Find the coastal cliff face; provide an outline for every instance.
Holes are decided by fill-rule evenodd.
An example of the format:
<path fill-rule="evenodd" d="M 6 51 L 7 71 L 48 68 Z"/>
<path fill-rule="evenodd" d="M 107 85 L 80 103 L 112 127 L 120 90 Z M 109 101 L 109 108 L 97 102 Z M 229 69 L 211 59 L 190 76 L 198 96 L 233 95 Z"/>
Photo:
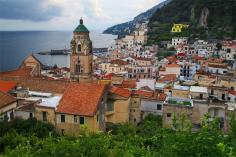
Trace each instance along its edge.
<path fill-rule="evenodd" d="M 120 24 L 115 25 L 107 29 L 102 33 L 106 34 L 121 35 L 126 35 L 134 31 L 136 24 L 142 22 L 148 21 L 156 11 L 156 10 L 161 8 L 169 3 L 172 0 L 167 0 L 159 4 L 148 10 L 147 11 L 142 13 L 137 16 L 131 21 Z"/>
<path fill-rule="evenodd" d="M 149 24 L 149 43 L 151 44 L 163 40 L 170 40 L 173 34 L 170 33 L 171 28 L 174 23 L 181 23 L 190 25 L 188 32 L 184 34 L 187 35 L 197 37 L 204 39 L 207 38 L 221 39 L 225 37 L 229 37 L 234 38 L 236 37 L 236 0 L 226 0 L 228 1 L 222 0 L 172 0 L 172 1 L 160 9 L 157 10 L 150 19 Z"/>
<path fill-rule="evenodd" d="M 201 12 L 201 15 L 199 21 L 199 26 L 202 27 L 207 28 L 208 24 L 208 21 L 207 21 L 209 14 L 209 9 L 207 8 L 203 8 Z"/>

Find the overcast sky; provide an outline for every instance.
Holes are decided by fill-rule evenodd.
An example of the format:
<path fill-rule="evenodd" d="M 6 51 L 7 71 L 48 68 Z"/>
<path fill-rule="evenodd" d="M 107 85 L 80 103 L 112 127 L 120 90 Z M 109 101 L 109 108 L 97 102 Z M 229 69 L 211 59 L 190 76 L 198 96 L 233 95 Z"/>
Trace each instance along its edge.
<path fill-rule="evenodd" d="M 72 30 L 78 25 L 80 17 L 83 17 L 85 25 L 91 30 L 103 30 L 108 27 L 113 25 L 131 20 L 137 15 L 142 12 L 158 4 L 164 0 L 0 0 L 0 30 Z"/>

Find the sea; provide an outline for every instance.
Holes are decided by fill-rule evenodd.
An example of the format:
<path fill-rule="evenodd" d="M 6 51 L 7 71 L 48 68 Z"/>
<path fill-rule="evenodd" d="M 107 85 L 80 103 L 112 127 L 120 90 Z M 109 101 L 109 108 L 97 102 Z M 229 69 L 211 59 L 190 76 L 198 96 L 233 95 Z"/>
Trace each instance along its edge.
<path fill-rule="evenodd" d="M 69 55 L 39 55 L 38 52 L 42 52 L 54 50 L 66 49 L 70 49 L 70 42 L 73 35 L 73 31 L 0 31 L 0 72 L 13 70 L 18 68 L 24 59 L 31 54 L 33 54 L 45 65 L 52 66 L 56 64 L 60 67 L 69 67 Z M 93 48 L 104 48 L 108 47 L 114 43 L 114 39 L 118 37 L 117 36 L 105 34 L 102 34 L 101 31 L 90 31 L 90 37 L 93 43 Z"/>

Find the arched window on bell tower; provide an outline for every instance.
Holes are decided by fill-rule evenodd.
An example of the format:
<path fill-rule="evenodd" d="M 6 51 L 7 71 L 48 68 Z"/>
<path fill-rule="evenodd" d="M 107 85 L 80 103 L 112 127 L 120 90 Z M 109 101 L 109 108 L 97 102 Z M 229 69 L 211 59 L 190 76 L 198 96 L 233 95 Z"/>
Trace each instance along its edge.
<path fill-rule="evenodd" d="M 78 44 L 78 52 L 81 52 L 81 44 Z"/>

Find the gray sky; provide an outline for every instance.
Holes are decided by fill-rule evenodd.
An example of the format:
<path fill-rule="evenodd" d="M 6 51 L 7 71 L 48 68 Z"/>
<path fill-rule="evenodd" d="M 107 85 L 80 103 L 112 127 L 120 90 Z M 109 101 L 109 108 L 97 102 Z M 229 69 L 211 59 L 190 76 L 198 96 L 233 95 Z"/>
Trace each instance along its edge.
<path fill-rule="evenodd" d="M 113 25 L 131 20 L 134 17 L 142 12 L 165 0 L 0 0 L 0 30 L 72 30 L 78 25 L 80 17 L 83 17 L 85 25 L 91 30 L 102 30 Z"/>

